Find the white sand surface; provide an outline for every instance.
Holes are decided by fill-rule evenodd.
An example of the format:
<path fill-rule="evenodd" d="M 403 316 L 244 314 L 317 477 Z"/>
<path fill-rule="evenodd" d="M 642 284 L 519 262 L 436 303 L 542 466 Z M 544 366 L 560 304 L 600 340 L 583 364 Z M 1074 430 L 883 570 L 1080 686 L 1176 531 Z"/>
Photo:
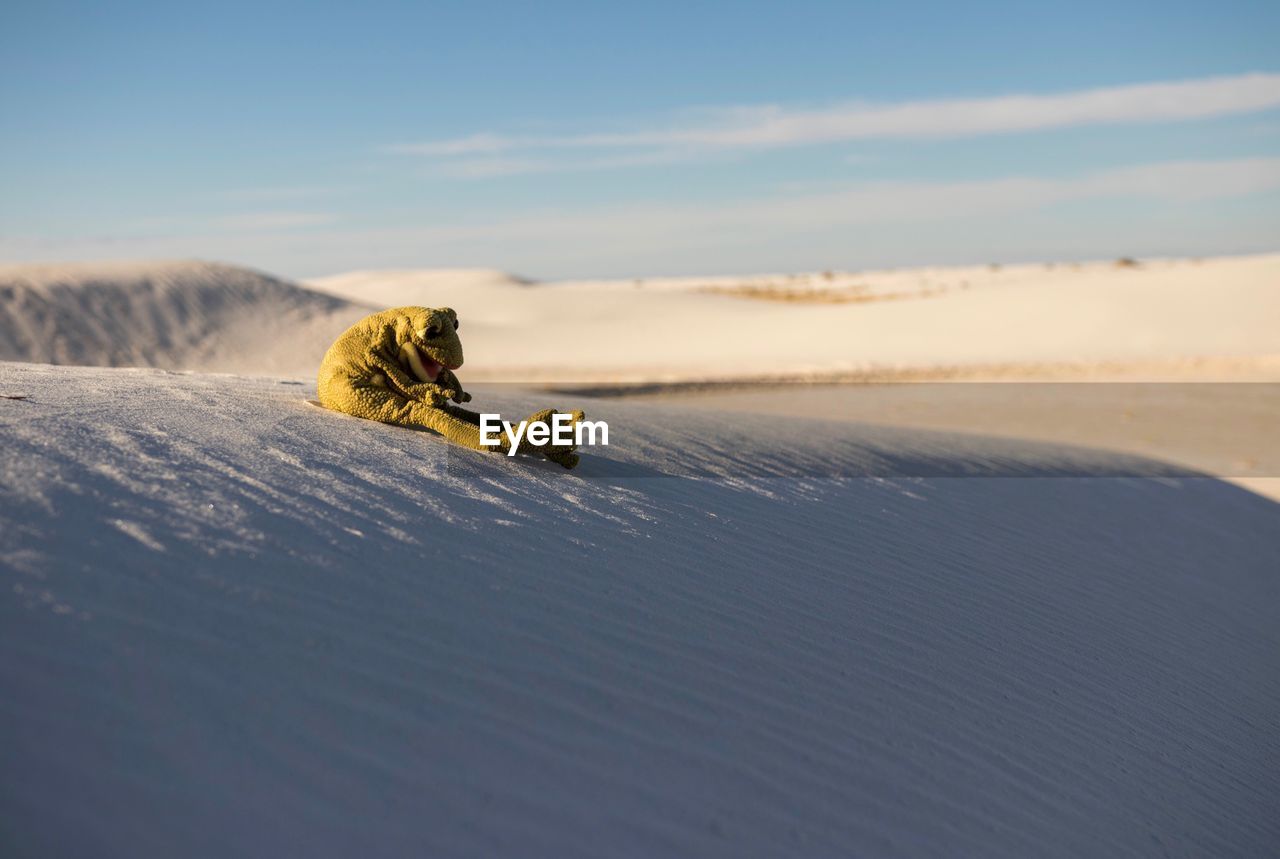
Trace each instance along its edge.
<path fill-rule="evenodd" d="M 610 420 L 614 445 L 588 452 L 579 470 L 457 449 L 430 435 L 357 420 L 303 404 L 314 389 L 287 380 L 0 363 L 0 803 L 4 851 L 12 855 L 349 856 L 353 855 L 1046 856 L 1269 855 L 1280 838 L 1280 577 L 1280 506 L 1221 482 L 1125 456 L 1042 444 L 765 415 L 706 415 L 649 402 L 587 402 L 590 414 Z M 524 413 L 542 398 L 477 389 L 478 403 Z"/>
<path fill-rule="evenodd" d="M 663 390 L 647 395 L 670 407 L 716 413 L 727 422 L 734 413 L 811 417 L 873 425 L 905 427 L 1034 440 L 1104 449 L 1159 459 L 1228 479 L 1280 501 L 1280 383 L 1228 382 L 1041 382 L 1029 383 L 984 383 L 962 382 L 852 385 L 726 386 Z"/>

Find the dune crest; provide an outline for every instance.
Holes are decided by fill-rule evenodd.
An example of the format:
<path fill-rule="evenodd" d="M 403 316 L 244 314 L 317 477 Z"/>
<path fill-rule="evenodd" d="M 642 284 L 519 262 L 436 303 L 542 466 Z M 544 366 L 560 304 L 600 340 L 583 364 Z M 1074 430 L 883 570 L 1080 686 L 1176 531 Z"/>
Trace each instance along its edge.
<path fill-rule="evenodd" d="M 314 369 L 331 339 L 369 310 L 356 302 L 316 292 L 266 274 L 234 266 L 196 261 L 132 262 L 0 267 L 0 359 L 59 364 L 150 367 L 221 372 L 304 373 Z"/>

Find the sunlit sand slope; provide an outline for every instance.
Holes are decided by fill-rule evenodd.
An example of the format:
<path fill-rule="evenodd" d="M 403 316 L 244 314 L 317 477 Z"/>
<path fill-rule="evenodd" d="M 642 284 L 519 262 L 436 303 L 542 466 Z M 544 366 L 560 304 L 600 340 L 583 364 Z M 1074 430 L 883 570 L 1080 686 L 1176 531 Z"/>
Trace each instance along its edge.
<path fill-rule="evenodd" d="M 273 380 L 0 364 L 0 773 L 0 835 L 9 855 L 708 855 L 1052 856 L 1267 855 L 1280 838 L 1275 809 L 1280 792 L 1280 506 L 1210 478 L 1044 476 L 1141 473 L 1141 462 L 1050 446 L 765 417 L 682 414 L 644 403 L 587 403 L 589 412 L 610 421 L 613 445 L 588 451 L 579 470 L 449 448 L 440 439 L 312 408 L 310 387 Z M 534 400 L 479 391 L 478 403 L 523 413 Z"/>

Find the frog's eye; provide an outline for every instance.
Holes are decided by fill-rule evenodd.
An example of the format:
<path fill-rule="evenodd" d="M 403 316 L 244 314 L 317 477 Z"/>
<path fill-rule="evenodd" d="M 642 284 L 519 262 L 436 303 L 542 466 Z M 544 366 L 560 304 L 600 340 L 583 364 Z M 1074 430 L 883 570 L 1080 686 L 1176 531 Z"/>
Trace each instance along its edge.
<path fill-rule="evenodd" d="M 422 340 L 432 340 L 439 336 L 440 330 L 438 326 L 432 325 L 424 329 L 421 333 Z"/>
<path fill-rule="evenodd" d="M 455 319 L 453 325 L 455 331 L 460 329 L 460 325 L 459 321 Z"/>

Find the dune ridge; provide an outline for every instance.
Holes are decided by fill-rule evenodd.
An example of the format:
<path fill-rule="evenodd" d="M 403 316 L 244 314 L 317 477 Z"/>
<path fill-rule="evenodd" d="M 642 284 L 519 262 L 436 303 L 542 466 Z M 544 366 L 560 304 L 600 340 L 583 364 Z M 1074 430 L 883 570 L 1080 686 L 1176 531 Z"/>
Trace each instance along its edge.
<path fill-rule="evenodd" d="M 0 267 L 0 359 L 59 364 L 144 367 L 221 372 L 297 372 L 309 365 L 315 367 L 331 339 L 370 310 L 355 302 L 310 290 L 266 274 L 238 267 L 198 261 L 139 262 Z"/>

